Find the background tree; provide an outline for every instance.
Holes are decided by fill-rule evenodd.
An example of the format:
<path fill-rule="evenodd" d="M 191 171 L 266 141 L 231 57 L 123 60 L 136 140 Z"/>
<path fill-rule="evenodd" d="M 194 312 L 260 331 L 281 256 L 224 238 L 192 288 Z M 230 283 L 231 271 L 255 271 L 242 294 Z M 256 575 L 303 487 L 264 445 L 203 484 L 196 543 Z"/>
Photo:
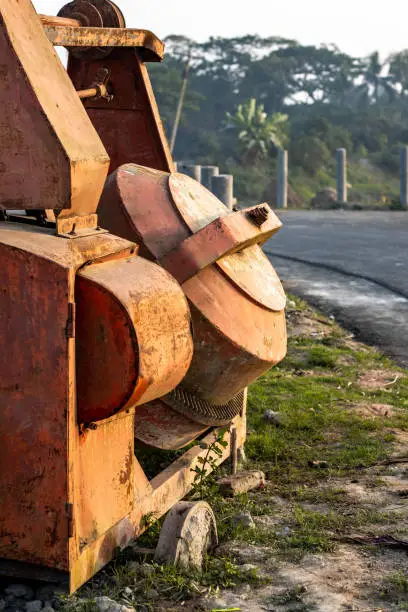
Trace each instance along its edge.
<path fill-rule="evenodd" d="M 351 182 L 367 192 L 375 191 L 371 183 L 397 185 L 398 151 L 401 145 L 408 142 L 408 49 L 395 54 L 383 62 L 376 51 L 366 58 L 351 57 L 332 45 L 301 45 L 295 41 L 276 36 L 264 38 L 248 35 L 231 38 L 212 37 L 202 44 L 183 36 L 170 36 L 166 41 L 166 56 L 163 64 L 150 64 L 149 69 L 166 129 L 170 132 L 174 119 L 186 57 L 192 52 L 192 61 L 186 100 L 176 146 L 175 158 L 198 163 L 218 164 L 225 171 L 234 171 L 239 196 L 248 199 L 251 193 L 258 195 L 266 188 L 274 172 L 274 149 L 283 134 L 286 138 L 285 146 L 289 149 L 290 174 L 294 187 L 304 194 L 306 201 L 323 185 L 334 184 L 334 156 L 336 147 L 346 146 L 349 153 Z M 235 129 L 225 129 L 226 114 L 237 108 L 228 120 Z M 286 121 L 276 121 L 282 115 L 288 116 Z M 256 158 L 256 169 L 249 162 Z M 241 135 L 237 148 L 237 133 Z"/>
<path fill-rule="evenodd" d="M 365 107 L 371 102 L 378 103 L 381 97 L 387 101 L 394 99 L 396 91 L 392 82 L 393 80 L 392 75 L 384 75 L 387 64 L 380 61 L 379 53 L 375 51 L 362 61 L 362 82 L 355 89 L 356 97 L 356 101 Z"/>
<path fill-rule="evenodd" d="M 394 54 L 388 59 L 389 65 L 390 80 L 394 86 L 399 92 L 401 97 L 405 97 L 407 93 L 408 89 L 408 50 L 404 50 Z"/>
<path fill-rule="evenodd" d="M 233 114 L 227 113 L 227 128 L 233 129 L 236 133 L 239 144 L 243 153 L 242 159 L 244 163 L 261 159 L 266 158 L 272 147 L 276 148 L 283 147 L 286 141 L 286 128 L 288 116 L 280 113 L 274 113 L 270 115 L 264 111 L 264 104 L 258 104 L 255 98 L 253 98 L 239 105 L 237 111 Z"/>

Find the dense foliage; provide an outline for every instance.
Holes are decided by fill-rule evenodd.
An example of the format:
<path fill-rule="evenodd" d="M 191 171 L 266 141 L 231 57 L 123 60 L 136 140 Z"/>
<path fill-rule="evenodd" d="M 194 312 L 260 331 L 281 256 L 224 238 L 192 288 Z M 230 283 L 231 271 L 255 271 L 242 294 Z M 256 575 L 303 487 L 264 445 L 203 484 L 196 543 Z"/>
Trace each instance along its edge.
<path fill-rule="evenodd" d="M 273 183 L 276 146 L 283 144 L 289 149 L 291 183 L 307 204 L 319 188 L 334 184 L 334 152 L 337 147 L 347 147 L 351 161 L 350 181 L 353 185 L 352 197 L 357 201 L 379 202 L 395 199 L 398 189 L 399 147 L 408 142 L 408 125 L 404 124 L 408 113 L 408 51 L 398 52 L 382 64 L 376 52 L 366 58 L 351 58 L 333 45 L 303 46 L 294 41 L 276 37 L 264 38 L 249 35 L 237 38 L 210 38 L 207 42 L 199 43 L 182 36 L 170 36 L 166 41 L 166 58 L 162 65 L 150 65 L 150 70 L 161 113 L 167 130 L 171 129 L 174 118 L 186 60 L 190 54 L 192 58 L 187 94 L 175 151 L 175 158 L 201 163 L 217 164 L 235 174 L 239 198 L 256 199 L 265 196 Z"/>

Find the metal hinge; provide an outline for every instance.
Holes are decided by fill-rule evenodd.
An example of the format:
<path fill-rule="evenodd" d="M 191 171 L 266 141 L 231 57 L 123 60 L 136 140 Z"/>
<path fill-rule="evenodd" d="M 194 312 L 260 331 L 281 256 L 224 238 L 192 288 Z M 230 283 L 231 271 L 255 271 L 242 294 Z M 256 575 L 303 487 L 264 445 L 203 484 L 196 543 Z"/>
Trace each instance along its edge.
<path fill-rule="evenodd" d="M 74 338 L 75 336 L 75 324 L 76 304 L 73 302 L 69 302 L 68 305 L 68 316 L 67 320 L 65 333 L 67 338 Z"/>
<path fill-rule="evenodd" d="M 71 503 L 66 503 L 66 512 L 67 518 L 68 532 L 68 536 L 69 538 L 73 537 L 74 533 L 74 529 L 73 508 L 73 504 Z"/>

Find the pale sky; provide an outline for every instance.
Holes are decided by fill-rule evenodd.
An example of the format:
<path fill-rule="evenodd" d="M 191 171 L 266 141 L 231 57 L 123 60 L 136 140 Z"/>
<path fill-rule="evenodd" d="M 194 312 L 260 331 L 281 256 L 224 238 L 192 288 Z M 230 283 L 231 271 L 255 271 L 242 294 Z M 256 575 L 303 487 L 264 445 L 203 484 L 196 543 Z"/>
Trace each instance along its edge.
<path fill-rule="evenodd" d="M 328 0 L 285 0 L 279 3 L 268 0 L 245 0 L 206 0 L 201 4 L 192 0 L 115 0 L 125 15 L 128 27 L 151 29 L 160 39 L 169 34 L 183 34 L 199 41 L 207 39 L 210 35 L 228 37 L 251 33 L 263 36 L 279 36 L 296 39 L 303 44 L 335 43 L 343 50 L 352 55 L 366 55 L 375 50 L 379 50 L 383 59 L 393 52 L 408 48 L 407 20 L 408 6 L 405 0 L 387 0 L 381 3 L 377 0 L 339 0 L 335 3 Z M 56 14 L 65 0 L 33 0 L 38 13 Z"/>

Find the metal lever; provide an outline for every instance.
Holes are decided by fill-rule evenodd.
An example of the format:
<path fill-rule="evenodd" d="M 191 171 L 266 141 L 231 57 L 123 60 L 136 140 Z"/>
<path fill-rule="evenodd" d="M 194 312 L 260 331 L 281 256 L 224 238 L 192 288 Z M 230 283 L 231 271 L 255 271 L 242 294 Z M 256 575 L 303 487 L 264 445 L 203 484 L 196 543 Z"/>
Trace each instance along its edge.
<path fill-rule="evenodd" d="M 77 91 L 80 99 L 88 99 L 92 98 L 99 99 L 104 99 L 111 103 L 113 95 L 109 94 L 107 87 L 111 74 L 110 70 L 106 68 L 103 68 L 97 72 L 97 79 L 95 83 L 93 83 L 92 87 L 87 89 Z"/>

